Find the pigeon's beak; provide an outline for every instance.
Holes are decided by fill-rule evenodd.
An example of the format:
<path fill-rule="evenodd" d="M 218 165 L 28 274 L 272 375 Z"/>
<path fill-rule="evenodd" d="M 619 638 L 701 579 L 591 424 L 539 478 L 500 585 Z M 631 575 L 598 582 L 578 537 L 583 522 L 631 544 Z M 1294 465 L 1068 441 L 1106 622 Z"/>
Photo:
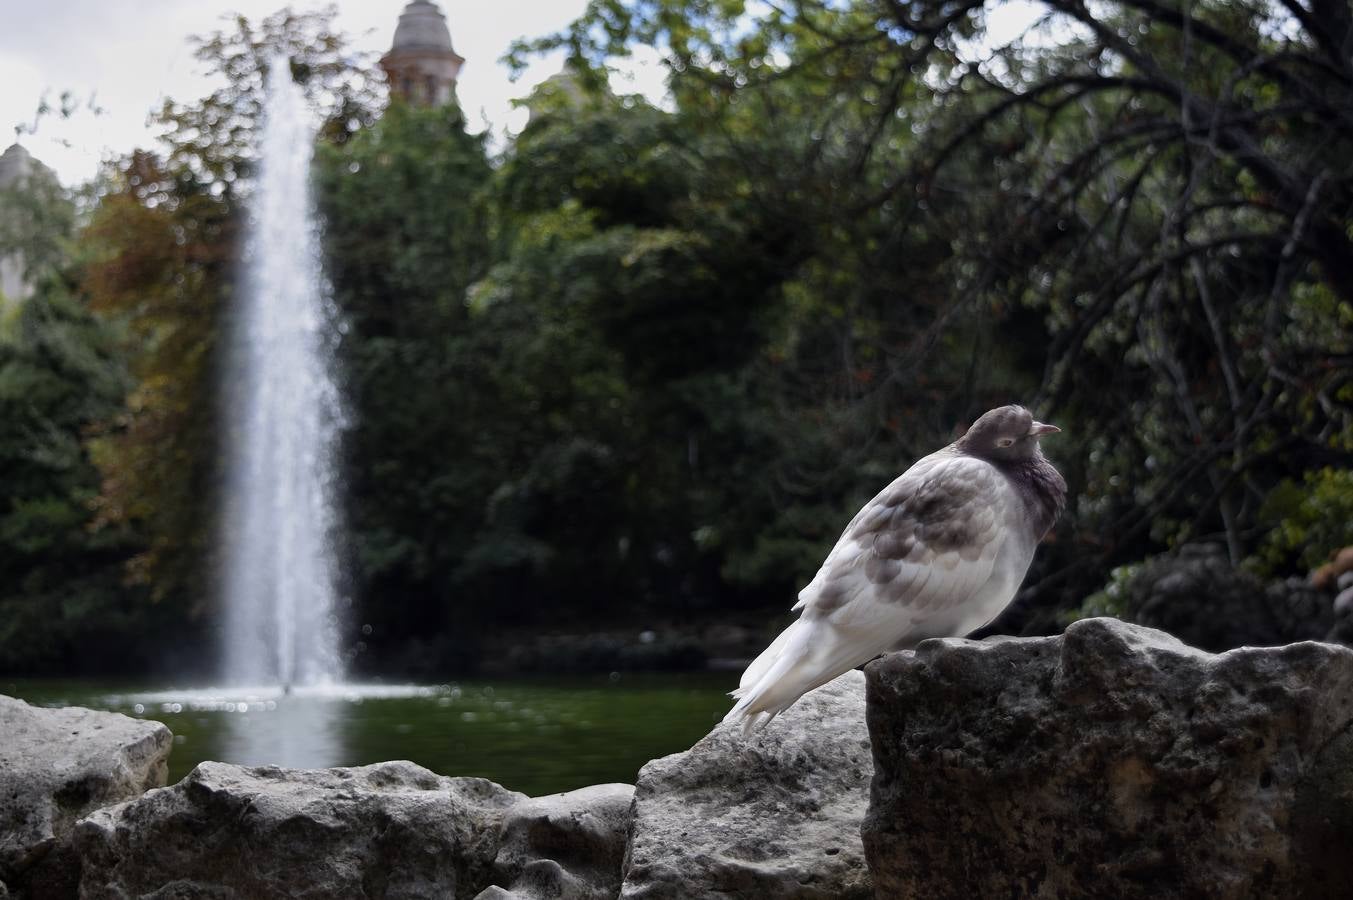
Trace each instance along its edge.
<path fill-rule="evenodd" d="M 1054 425 L 1042 423 L 1034 421 L 1028 433 L 1031 436 L 1041 436 L 1051 434 L 1059 433 L 1061 429 Z"/>

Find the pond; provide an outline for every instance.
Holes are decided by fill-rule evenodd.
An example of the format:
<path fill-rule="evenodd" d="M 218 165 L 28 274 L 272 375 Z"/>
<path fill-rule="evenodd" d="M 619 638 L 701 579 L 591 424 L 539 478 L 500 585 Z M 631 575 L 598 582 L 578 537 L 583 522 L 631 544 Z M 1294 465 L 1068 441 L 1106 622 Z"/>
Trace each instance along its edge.
<path fill-rule="evenodd" d="M 164 722 L 176 735 L 169 763 L 171 784 L 204 760 L 297 767 L 352 766 L 405 758 L 443 775 L 478 775 L 534 796 L 608 782 L 634 782 L 638 769 L 649 759 L 684 750 L 708 732 L 731 705 L 725 692 L 736 686 L 736 673 L 656 674 L 615 674 L 586 678 L 458 682 L 434 685 L 356 684 L 283 692 L 280 688 L 175 690 L 128 683 L 0 679 L 0 692 L 43 706 L 80 705 Z"/>

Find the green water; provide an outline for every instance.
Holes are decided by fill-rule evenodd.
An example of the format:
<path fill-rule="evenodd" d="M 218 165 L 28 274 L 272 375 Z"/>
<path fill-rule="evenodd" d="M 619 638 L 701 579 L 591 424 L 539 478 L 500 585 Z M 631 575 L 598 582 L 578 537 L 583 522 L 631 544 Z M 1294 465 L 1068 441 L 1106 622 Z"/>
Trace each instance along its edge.
<path fill-rule="evenodd" d="M 686 675 L 619 675 L 549 680 L 471 681 L 425 686 L 356 686 L 293 694 L 265 690 L 228 693 L 137 684 L 78 681 L 0 680 L 0 692 L 44 706 L 81 705 L 164 722 L 175 735 L 170 761 L 171 784 L 203 760 L 305 767 L 360 765 L 393 759 L 408 759 L 441 774 L 483 776 L 515 790 L 537 796 L 603 782 L 633 782 L 640 766 L 650 759 L 685 749 L 709 731 L 730 705 L 725 693 L 737 683 L 734 673 Z"/>

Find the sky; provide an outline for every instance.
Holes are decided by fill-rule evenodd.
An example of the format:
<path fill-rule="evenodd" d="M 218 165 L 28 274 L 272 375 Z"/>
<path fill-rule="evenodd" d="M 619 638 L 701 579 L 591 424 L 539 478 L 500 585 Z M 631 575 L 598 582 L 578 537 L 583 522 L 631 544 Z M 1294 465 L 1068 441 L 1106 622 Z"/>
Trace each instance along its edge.
<path fill-rule="evenodd" d="M 92 97 L 101 114 L 81 108 L 65 121 L 51 115 L 39 121 L 36 133 L 23 135 L 20 142 L 71 186 L 95 177 L 102 159 L 154 144 L 156 132 L 146 118 L 167 96 L 189 101 L 208 94 L 212 85 L 193 56 L 186 37 L 224 27 L 223 16 L 238 12 L 256 21 L 287 5 L 299 11 L 323 8 L 320 0 L 203 0 L 0 0 L 0 150 L 12 143 L 15 125 L 30 123 L 45 91 L 54 106 L 66 89 L 84 104 Z M 515 38 L 541 36 L 561 29 L 582 12 L 587 0 L 438 0 L 447 18 L 455 50 L 466 59 L 456 90 L 473 130 L 491 129 L 496 144 L 525 125 L 526 111 L 512 109 L 511 100 L 528 95 L 533 86 L 561 69 L 563 58 L 558 54 L 538 58 L 514 84 L 501 58 Z M 338 0 L 337 27 L 349 36 L 355 49 L 381 53 L 388 49 L 405 0 Z M 612 81 L 617 91 L 662 97 L 665 72 L 655 53 L 641 54 Z"/>

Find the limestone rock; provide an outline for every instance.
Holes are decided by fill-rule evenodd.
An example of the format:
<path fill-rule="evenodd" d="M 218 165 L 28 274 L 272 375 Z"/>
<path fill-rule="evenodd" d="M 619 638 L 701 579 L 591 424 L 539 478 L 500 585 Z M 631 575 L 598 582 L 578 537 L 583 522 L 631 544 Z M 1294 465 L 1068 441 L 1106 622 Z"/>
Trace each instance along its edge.
<path fill-rule="evenodd" d="M 1289 577 L 1266 584 L 1265 590 L 1269 613 L 1279 625 L 1274 635 L 1282 639 L 1263 642 L 1251 641 L 1251 645 L 1268 645 L 1308 640 L 1328 640 L 1327 636 L 1337 618 L 1331 593 L 1316 588 L 1304 577 Z M 1205 649 L 1231 649 L 1229 648 L 1203 648 Z"/>
<path fill-rule="evenodd" d="M 121 802 L 165 784 L 172 733 L 161 723 L 75 707 L 50 709 L 35 707 L 16 699 L 0 696 L 0 882 L 15 883 L 24 872 L 51 850 L 79 818 L 99 808 Z"/>
<path fill-rule="evenodd" d="M 1339 592 L 1332 603 L 1335 621 L 1325 640 L 1353 646 L 1353 572 L 1346 572 L 1339 576 L 1336 585 Z"/>
<path fill-rule="evenodd" d="M 864 718 L 863 675 L 854 670 L 806 696 L 766 728 L 745 739 L 737 726 L 720 725 L 688 751 L 649 762 L 639 773 L 621 897 L 631 900 L 769 898 L 796 900 L 873 897 L 860 843 L 859 827 L 867 806 L 872 765 Z"/>
<path fill-rule="evenodd" d="M 1353 649 L 1311 642 L 1272 648 L 1244 648 L 1217 655 L 1190 648 L 1166 634 L 1108 619 L 1087 619 L 1053 638 L 925 641 L 912 653 L 893 654 L 867 666 L 869 718 L 876 770 L 863 839 L 879 897 L 1185 898 L 1353 897 L 1353 858 L 1346 851 L 1353 815 Z"/>
<path fill-rule="evenodd" d="M 206 761 L 175 786 L 157 790 L 136 801 L 95 813 L 77 826 L 72 841 L 81 866 L 80 897 L 85 900 L 147 896 L 232 898 L 256 900 L 287 897 L 470 898 L 489 883 L 501 822 L 507 808 L 526 797 L 481 778 L 445 778 L 408 762 L 388 762 L 364 767 L 302 770 L 267 767 L 251 768 Z"/>
<path fill-rule="evenodd" d="M 634 790 L 633 785 L 607 784 L 521 801 L 508 810 L 503 821 L 500 846 L 494 865 L 495 883 L 503 887 L 488 888 L 477 900 L 611 900 L 618 895 Z"/>
<path fill-rule="evenodd" d="M 1333 605 L 1335 614 L 1338 618 L 1353 612 L 1353 586 L 1343 588 L 1336 596 Z"/>

